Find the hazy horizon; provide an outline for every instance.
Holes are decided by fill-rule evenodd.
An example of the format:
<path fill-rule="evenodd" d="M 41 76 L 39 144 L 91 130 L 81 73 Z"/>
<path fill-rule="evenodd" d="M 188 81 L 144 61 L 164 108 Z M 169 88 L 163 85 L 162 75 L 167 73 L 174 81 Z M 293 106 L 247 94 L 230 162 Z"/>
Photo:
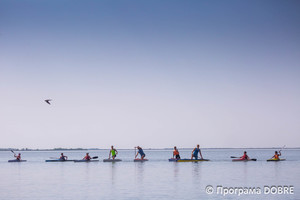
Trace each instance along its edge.
<path fill-rule="evenodd" d="M 117 148 L 130 148 L 139 145 L 145 148 L 180 147 L 195 147 L 197 143 L 202 147 L 267 147 L 278 146 L 297 147 L 300 136 L 300 1 L 240 1 L 236 0 L 224 1 L 169 1 L 136 1 L 89 1 L 69 0 L 63 1 L 5 0 L 0 2 L 0 137 L 0 147 L 37 148 L 55 148 L 61 146 L 67 148 L 88 147 L 101 148 L 113 145 Z M 51 105 L 46 104 L 45 99 L 52 99 Z"/>

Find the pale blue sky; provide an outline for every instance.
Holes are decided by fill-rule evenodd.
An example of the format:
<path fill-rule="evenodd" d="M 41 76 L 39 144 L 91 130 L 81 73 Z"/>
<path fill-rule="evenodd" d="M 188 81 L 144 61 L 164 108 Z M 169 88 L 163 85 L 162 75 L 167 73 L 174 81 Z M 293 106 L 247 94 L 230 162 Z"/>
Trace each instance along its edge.
<path fill-rule="evenodd" d="M 204 147 L 247 147 L 298 146 L 300 127 L 300 1 L 173 1 L 167 0 L 133 1 L 23 0 L 25 1 L 3 0 L 0 3 L 0 89 L 1 93 L 0 108 L 0 147 L 33 148 L 76 147 L 90 147 L 107 148 L 112 144 L 120 148 L 130 148 L 137 145 L 145 147 L 193 147 L 198 143 Z M 53 98 L 51 107 L 42 101 L 47 98 Z"/>

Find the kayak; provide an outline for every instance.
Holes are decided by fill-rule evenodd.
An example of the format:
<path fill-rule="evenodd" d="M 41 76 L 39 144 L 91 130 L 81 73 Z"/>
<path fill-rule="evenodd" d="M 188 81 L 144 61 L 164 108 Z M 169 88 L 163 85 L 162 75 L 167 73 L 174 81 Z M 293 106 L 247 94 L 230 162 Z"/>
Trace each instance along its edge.
<path fill-rule="evenodd" d="M 103 159 L 103 162 L 119 162 L 123 160 L 120 159 Z"/>
<path fill-rule="evenodd" d="M 205 161 L 209 161 L 209 159 L 179 159 L 175 162 L 196 162 Z"/>
<path fill-rule="evenodd" d="M 269 159 L 266 161 L 276 161 L 274 162 L 281 161 L 285 161 L 287 159 L 278 159 L 272 158 L 274 159 Z"/>
<path fill-rule="evenodd" d="M 141 162 L 148 161 L 148 159 L 134 159 L 134 162 Z"/>
<path fill-rule="evenodd" d="M 62 160 L 59 159 L 55 160 L 45 160 L 45 162 L 72 162 L 75 160 Z"/>
<path fill-rule="evenodd" d="M 99 160 L 74 160 L 74 162 L 88 162 L 86 163 L 91 162 L 99 162 Z"/>
<path fill-rule="evenodd" d="M 257 161 L 257 159 L 249 159 L 251 160 L 243 159 L 233 159 L 232 161 L 236 162 L 237 161 L 241 161 L 245 162 L 250 161 Z"/>
<path fill-rule="evenodd" d="M 170 158 L 169 160 L 168 158 L 169 162 L 176 162 L 178 160 L 174 158 Z"/>
<path fill-rule="evenodd" d="M 16 159 L 12 160 L 8 160 L 8 162 L 26 162 L 28 160 L 19 160 Z"/>

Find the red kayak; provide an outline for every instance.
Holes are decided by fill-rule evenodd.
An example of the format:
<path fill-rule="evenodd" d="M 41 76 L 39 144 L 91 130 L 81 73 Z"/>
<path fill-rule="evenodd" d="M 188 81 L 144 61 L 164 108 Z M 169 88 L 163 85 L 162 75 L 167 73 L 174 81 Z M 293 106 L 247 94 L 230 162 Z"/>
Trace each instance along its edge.
<path fill-rule="evenodd" d="M 234 159 L 231 161 L 245 161 L 243 162 L 250 161 L 257 161 L 257 159 L 248 159 L 250 160 L 244 159 Z"/>

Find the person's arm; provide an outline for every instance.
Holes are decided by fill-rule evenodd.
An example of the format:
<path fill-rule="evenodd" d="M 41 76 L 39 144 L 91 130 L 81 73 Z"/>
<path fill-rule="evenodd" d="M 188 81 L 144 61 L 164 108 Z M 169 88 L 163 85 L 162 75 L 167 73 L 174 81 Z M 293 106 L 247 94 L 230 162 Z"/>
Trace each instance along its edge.
<path fill-rule="evenodd" d="M 281 152 L 280 150 L 278 156 L 281 156 Z"/>
<path fill-rule="evenodd" d="M 137 155 L 136 153 L 135 158 L 138 156 L 139 152 L 137 152 Z"/>
<path fill-rule="evenodd" d="M 199 153 L 201 157 L 202 160 L 203 158 L 203 157 L 200 149 L 199 148 Z"/>
<path fill-rule="evenodd" d="M 196 148 L 194 148 L 192 152 L 192 156 L 194 152 Z"/>
<path fill-rule="evenodd" d="M 67 161 L 68 159 L 68 157 L 66 156 L 64 156 Z"/>

